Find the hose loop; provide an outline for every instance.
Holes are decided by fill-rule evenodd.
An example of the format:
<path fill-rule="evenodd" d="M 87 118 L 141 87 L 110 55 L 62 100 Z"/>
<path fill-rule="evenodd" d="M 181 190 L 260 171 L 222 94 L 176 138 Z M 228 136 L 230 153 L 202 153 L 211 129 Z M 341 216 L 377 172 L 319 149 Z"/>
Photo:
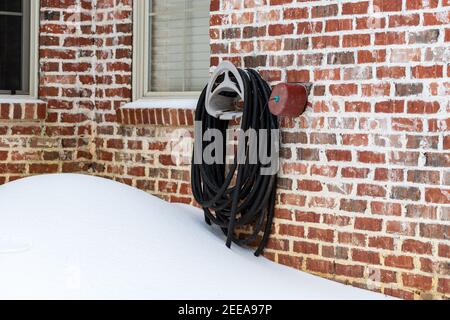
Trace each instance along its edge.
<path fill-rule="evenodd" d="M 231 247 L 232 243 L 242 246 L 256 244 L 257 249 L 254 255 L 258 256 L 263 253 L 269 239 L 272 227 L 275 208 L 277 174 L 268 175 L 261 172 L 268 164 L 262 162 L 259 156 L 256 163 L 249 163 L 251 147 L 249 139 L 244 139 L 244 145 L 239 145 L 238 149 L 243 150 L 245 162 L 241 163 L 235 154 L 234 163 L 226 165 L 226 142 L 223 147 L 223 162 L 212 164 L 206 164 L 202 157 L 196 157 L 195 150 L 203 153 L 208 144 L 196 136 L 192 166 L 192 187 L 194 198 L 203 209 L 207 223 L 219 226 L 227 237 L 227 246 Z M 272 157 L 275 151 L 271 145 L 273 131 L 278 132 L 278 118 L 270 112 L 268 105 L 271 94 L 271 88 L 255 70 L 249 69 L 245 70 L 238 69 L 244 81 L 244 107 L 241 122 L 241 132 L 246 132 L 250 129 L 258 130 L 268 130 L 267 149 Z M 213 117 L 206 111 L 205 104 L 207 93 L 206 87 L 200 97 L 195 114 L 195 121 L 202 123 L 202 136 L 209 129 L 215 129 L 219 130 L 225 142 L 230 122 Z M 242 228 L 252 230 L 251 234 L 237 236 L 236 230 Z M 196 158 L 202 158 L 201 163 L 196 163 Z M 258 135 L 258 149 L 260 138 Z"/>

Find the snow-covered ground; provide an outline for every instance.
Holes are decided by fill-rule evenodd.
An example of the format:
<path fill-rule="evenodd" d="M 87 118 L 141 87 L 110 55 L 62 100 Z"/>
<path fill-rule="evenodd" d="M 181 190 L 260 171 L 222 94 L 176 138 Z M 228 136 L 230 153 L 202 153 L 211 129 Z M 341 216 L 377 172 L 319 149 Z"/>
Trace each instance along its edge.
<path fill-rule="evenodd" d="M 169 204 L 136 189 L 101 178 L 77 175 L 49 175 L 25 179 L 0 187 L 0 298 L 5 299 L 251 299 L 387 299 L 382 295 L 343 285 L 278 265 L 263 258 L 255 258 L 251 251 L 234 246 L 232 250 L 225 248 L 222 234 L 205 225 L 201 212 L 194 208 Z"/>

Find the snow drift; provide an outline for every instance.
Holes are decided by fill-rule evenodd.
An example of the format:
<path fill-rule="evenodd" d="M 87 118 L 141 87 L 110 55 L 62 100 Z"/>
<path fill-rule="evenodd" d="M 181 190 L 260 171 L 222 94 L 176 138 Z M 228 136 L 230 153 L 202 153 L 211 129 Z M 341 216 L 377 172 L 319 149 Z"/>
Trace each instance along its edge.
<path fill-rule="evenodd" d="M 100 178 L 78 175 L 49 175 L 24 179 L 0 187 L 0 298 L 5 299 L 384 299 L 382 295 L 336 283 L 275 264 L 263 258 L 255 258 L 250 250 L 234 247 L 231 251 L 224 247 L 223 235 L 205 225 L 202 214 L 198 209 L 170 204 L 128 186 Z"/>

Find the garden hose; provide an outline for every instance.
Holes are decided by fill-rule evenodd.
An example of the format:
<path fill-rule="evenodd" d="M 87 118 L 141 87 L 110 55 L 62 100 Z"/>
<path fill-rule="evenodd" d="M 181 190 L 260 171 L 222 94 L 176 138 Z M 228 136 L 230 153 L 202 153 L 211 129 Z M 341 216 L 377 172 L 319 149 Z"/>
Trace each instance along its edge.
<path fill-rule="evenodd" d="M 232 243 L 242 246 L 257 246 L 255 256 L 261 255 L 268 242 L 272 227 L 275 208 L 276 195 L 277 173 L 270 175 L 262 174 L 261 169 L 271 166 L 263 162 L 258 158 L 257 163 L 249 162 L 249 139 L 243 139 L 245 146 L 237 146 L 245 152 L 245 161 L 238 161 L 237 156 L 234 157 L 233 163 L 227 165 L 225 159 L 227 142 L 223 147 L 223 162 L 212 164 L 208 164 L 202 159 L 201 163 L 196 163 L 195 150 L 204 151 L 208 144 L 202 139 L 196 137 L 192 167 L 192 187 L 194 198 L 203 209 L 207 223 L 219 226 L 227 237 L 227 247 L 231 247 Z M 274 132 L 278 132 L 278 118 L 270 112 L 268 105 L 271 94 L 271 88 L 255 70 L 249 69 L 245 70 L 238 69 L 243 81 L 245 95 L 241 121 L 241 130 L 246 133 L 248 129 L 261 130 L 266 130 L 268 134 L 267 150 L 270 156 L 274 151 L 270 143 L 273 138 Z M 229 127 L 230 121 L 211 116 L 206 110 L 205 103 L 208 88 L 204 88 L 198 103 L 195 115 L 195 120 L 202 123 L 202 136 L 209 129 L 216 129 L 220 131 L 226 142 L 226 134 Z M 251 230 L 248 234 L 239 233 L 242 229 Z"/>

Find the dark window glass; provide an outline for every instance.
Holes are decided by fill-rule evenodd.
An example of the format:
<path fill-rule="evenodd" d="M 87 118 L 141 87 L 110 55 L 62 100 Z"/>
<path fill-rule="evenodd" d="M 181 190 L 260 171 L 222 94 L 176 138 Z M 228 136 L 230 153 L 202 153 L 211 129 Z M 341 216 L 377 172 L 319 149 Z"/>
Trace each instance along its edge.
<path fill-rule="evenodd" d="M 0 91 L 18 91 L 22 90 L 22 17 L 18 16 L 0 15 Z"/>
<path fill-rule="evenodd" d="M 10 94 L 25 95 L 29 93 L 29 80 L 30 54 L 29 50 L 30 46 L 30 5 L 32 0 L 0 0 L 0 94 Z"/>
<path fill-rule="evenodd" d="M 22 12 L 22 0 L 0 0 L 0 11 L 13 12 Z"/>

